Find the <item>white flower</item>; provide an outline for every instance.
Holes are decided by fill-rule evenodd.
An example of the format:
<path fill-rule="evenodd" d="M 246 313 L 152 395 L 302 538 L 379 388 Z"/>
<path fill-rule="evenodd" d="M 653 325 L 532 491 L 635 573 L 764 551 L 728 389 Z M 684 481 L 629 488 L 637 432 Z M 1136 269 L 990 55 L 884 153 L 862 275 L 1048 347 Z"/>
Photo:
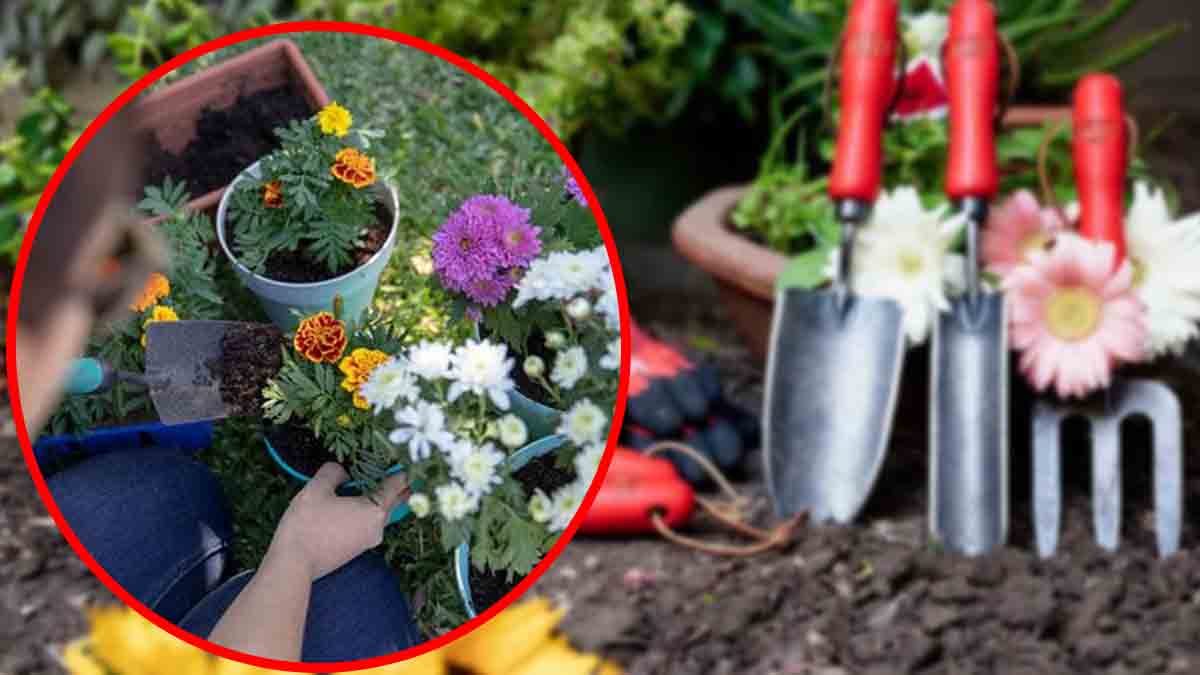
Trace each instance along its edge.
<path fill-rule="evenodd" d="M 553 510 L 553 504 L 550 498 L 539 488 L 538 488 L 530 499 L 528 509 L 531 516 L 536 522 L 543 523 L 547 523 L 554 517 Z"/>
<path fill-rule="evenodd" d="M 537 378 L 542 376 L 545 372 L 545 363 L 543 359 L 535 355 L 531 355 L 525 359 L 523 366 L 524 372 L 531 378 Z"/>
<path fill-rule="evenodd" d="M 594 477 L 605 452 L 605 445 L 601 443 L 592 443 L 584 446 L 577 454 L 574 460 L 574 466 L 576 473 L 576 480 L 586 484 L 590 483 Z"/>
<path fill-rule="evenodd" d="M 610 331 L 615 332 L 619 332 L 620 328 L 620 312 L 615 285 L 610 284 L 604 291 L 596 303 L 594 308 L 597 313 L 605 318 L 606 328 Z"/>
<path fill-rule="evenodd" d="M 556 491 L 553 497 L 551 510 L 552 517 L 547 527 L 551 531 L 562 531 L 567 527 L 581 505 L 589 485 L 577 481 L 563 487 Z"/>
<path fill-rule="evenodd" d="M 568 254 L 561 260 L 559 270 L 564 282 L 568 287 L 580 292 L 602 288 L 605 281 L 605 277 L 610 275 L 607 255 L 604 249 L 601 247 L 587 252 Z"/>
<path fill-rule="evenodd" d="M 566 312 L 569 317 L 578 321 L 583 321 L 590 317 L 592 313 L 592 305 L 586 298 L 582 297 L 574 299 L 566 306 Z"/>
<path fill-rule="evenodd" d="M 446 521 L 457 521 L 475 512 L 479 504 L 479 497 L 469 494 L 463 487 L 456 483 L 450 483 L 436 488 L 435 492 L 440 513 Z"/>
<path fill-rule="evenodd" d="M 408 505 L 414 515 L 418 518 L 425 518 L 431 511 L 432 505 L 428 496 L 422 493 L 415 493 L 408 499 Z"/>
<path fill-rule="evenodd" d="M 503 445 L 510 448 L 517 448 L 525 445 L 528 440 L 528 430 L 524 421 L 511 413 L 500 418 L 497 423 L 498 427 L 500 440 Z"/>
<path fill-rule="evenodd" d="M 566 252 L 554 252 L 532 262 L 517 287 L 517 294 L 512 303 L 514 308 L 519 308 L 528 302 L 540 300 L 564 300 L 596 290 L 602 290 L 611 276 L 607 254 L 603 247 L 589 251 L 572 253 Z"/>
<path fill-rule="evenodd" d="M 1153 358 L 1168 354 L 1181 354 L 1188 341 L 1200 334 L 1197 324 L 1200 319 L 1200 212 L 1176 221 L 1171 216 L 1165 194 L 1139 181 L 1135 186 L 1133 201 L 1125 222 L 1127 255 L 1134 268 L 1134 285 L 1137 295 L 1146 306 L 1149 330 L 1148 357 Z"/>
<path fill-rule="evenodd" d="M 545 335 L 545 344 L 548 349 L 552 350 L 556 350 L 560 349 L 566 345 L 566 337 L 561 331 L 548 331 Z"/>
<path fill-rule="evenodd" d="M 451 472 L 462 484 L 465 490 L 471 495 L 480 496 L 488 494 L 494 486 L 500 483 L 502 479 L 497 470 L 504 460 L 506 456 L 490 443 L 481 446 L 471 448 L 469 452 L 464 452 L 452 460 Z"/>
<path fill-rule="evenodd" d="M 906 18 L 903 38 L 910 62 L 923 58 L 927 59 L 936 64 L 940 64 L 943 45 L 948 37 L 949 21 L 947 15 L 937 12 L 930 11 Z"/>
<path fill-rule="evenodd" d="M 552 381 L 565 389 L 572 389 L 587 372 L 588 366 L 586 351 L 581 346 L 575 346 L 558 353 L 550 377 Z"/>
<path fill-rule="evenodd" d="M 392 357 L 374 369 L 367 380 L 359 388 L 360 395 L 370 404 L 376 413 L 384 409 L 393 407 L 399 399 L 414 401 L 420 393 L 415 379 L 409 371 L 407 362 L 403 358 Z"/>
<path fill-rule="evenodd" d="M 607 352 L 599 361 L 599 365 L 603 368 L 610 370 L 619 370 L 621 362 L 621 340 L 618 338 L 610 342 Z"/>
<path fill-rule="evenodd" d="M 579 446 L 583 446 L 595 443 L 603 443 L 609 422 L 609 418 L 601 408 L 588 399 L 583 399 L 574 404 L 562 417 L 557 433 L 563 434 L 572 442 Z"/>
<path fill-rule="evenodd" d="M 389 436 L 389 440 L 396 445 L 408 445 L 410 456 L 413 462 L 419 462 L 428 458 L 435 446 L 446 450 L 453 445 L 455 440 L 452 434 L 445 429 L 445 414 L 441 407 L 422 400 L 412 406 L 396 411 L 395 418 L 398 426 Z"/>
<path fill-rule="evenodd" d="M 455 350 L 451 368 L 451 378 L 454 380 L 447 393 L 448 399 L 453 402 L 464 393 L 469 392 L 479 396 L 487 396 L 500 410 L 507 410 L 510 404 L 508 392 L 514 388 L 514 383 L 509 374 L 514 364 L 513 360 L 507 357 L 507 347 L 503 344 L 493 343 L 487 340 L 479 341 L 472 340 Z"/>
<path fill-rule="evenodd" d="M 964 222 L 960 216 L 946 220 L 947 204 L 932 210 L 925 210 L 916 189 L 905 187 L 882 195 L 875 206 L 870 224 L 859 232 L 853 260 L 852 285 L 856 292 L 866 295 L 890 298 L 897 301 L 904 313 L 904 327 L 910 342 L 919 345 L 926 340 L 937 312 L 949 310 L 946 287 L 962 285 L 962 257 L 951 255 L 949 250 Z M 836 249 L 830 265 L 838 265 Z"/>
<path fill-rule="evenodd" d="M 451 345 L 444 343 L 423 341 L 419 344 L 410 348 L 408 358 L 411 372 L 418 376 L 427 380 L 434 380 L 449 377 L 453 351 Z"/>

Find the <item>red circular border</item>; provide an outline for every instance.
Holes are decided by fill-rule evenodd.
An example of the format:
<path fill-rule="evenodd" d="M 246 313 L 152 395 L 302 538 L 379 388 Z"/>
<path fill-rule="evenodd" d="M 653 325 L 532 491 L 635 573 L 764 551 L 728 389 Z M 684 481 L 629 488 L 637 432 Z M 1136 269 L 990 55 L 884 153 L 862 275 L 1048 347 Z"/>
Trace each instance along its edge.
<path fill-rule="evenodd" d="M 630 320 L 623 274 L 610 229 L 594 193 L 575 160 L 544 120 L 509 88 L 475 64 L 439 46 L 408 35 L 370 25 L 325 21 L 301 21 L 278 24 L 234 33 L 189 50 L 153 70 L 124 91 L 86 128 L 51 178 L 38 203 L 21 247 L 10 292 L 6 334 L 11 406 L 19 440 L 37 490 L 65 538 L 94 574 L 118 597 L 151 622 L 180 639 L 213 654 L 263 668 L 297 672 L 328 673 L 385 666 L 438 649 L 484 624 L 525 593 L 546 571 L 573 538 L 602 483 L 615 447 L 626 403 L 630 368 Z M 619 296 L 622 350 L 619 391 L 604 458 L 579 511 L 542 562 L 508 595 L 476 618 L 442 636 L 390 656 L 336 663 L 309 664 L 268 659 L 230 650 L 189 633 L 162 618 L 125 591 L 84 548 L 60 512 L 37 465 L 20 403 L 16 353 L 16 330 L 22 284 L 32 244 L 47 207 L 69 167 L 104 124 L 145 89 L 176 68 L 200 56 L 243 41 L 288 33 L 316 31 L 354 33 L 388 40 L 432 54 L 460 68 L 486 84 L 521 112 L 546 138 L 582 187 L 605 243 Z"/>

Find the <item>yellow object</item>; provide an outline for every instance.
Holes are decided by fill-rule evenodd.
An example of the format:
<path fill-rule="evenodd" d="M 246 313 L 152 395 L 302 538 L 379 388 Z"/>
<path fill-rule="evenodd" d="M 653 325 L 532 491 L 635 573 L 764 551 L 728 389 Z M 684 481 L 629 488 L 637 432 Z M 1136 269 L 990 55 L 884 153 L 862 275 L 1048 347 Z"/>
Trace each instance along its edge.
<path fill-rule="evenodd" d="M 353 405 L 357 408 L 365 410 L 371 406 L 359 393 L 361 385 L 367 381 L 374 370 L 389 359 L 389 355 L 382 351 L 363 348 L 357 348 L 352 351 L 350 355 L 343 358 L 339 365 L 339 370 L 346 376 L 341 384 L 342 389 L 353 394 Z"/>
<path fill-rule="evenodd" d="M 323 133 L 340 137 L 346 136 L 352 124 L 353 119 L 350 111 L 334 102 L 332 102 L 318 113 L 318 123 Z"/>
<path fill-rule="evenodd" d="M 293 339 L 293 345 L 296 351 L 313 363 L 335 363 L 340 360 L 347 343 L 345 324 L 328 312 L 320 312 L 302 320 Z"/>
<path fill-rule="evenodd" d="M 344 148 L 336 154 L 334 163 L 331 168 L 331 174 L 340 180 L 359 189 L 372 185 L 376 179 L 374 160 L 355 148 Z"/>
<path fill-rule="evenodd" d="M 153 305 L 161 299 L 167 297 L 170 292 L 170 284 L 168 279 L 160 273 L 156 272 L 151 274 L 146 284 L 138 298 L 130 307 L 133 311 L 142 312 Z"/>
<path fill-rule="evenodd" d="M 548 601 L 543 598 L 538 598 L 516 605 L 502 613 L 480 628 L 457 640 L 446 648 L 448 658 L 453 664 L 482 675 L 500 675 L 509 672 L 546 643 L 565 612 L 560 609 L 553 609 Z"/>
<path fill-rule="evenodd" d="M 155 305 L 151 312 L 151 316 L 143 324 L 143 333 L 140 341 L 143 348 L 145 348 L 147 341 L 145 330 L 151 323 L 169 321 L 178 321 L 179 317 L 173 309 L 167 306 L 159 305 Z"/>

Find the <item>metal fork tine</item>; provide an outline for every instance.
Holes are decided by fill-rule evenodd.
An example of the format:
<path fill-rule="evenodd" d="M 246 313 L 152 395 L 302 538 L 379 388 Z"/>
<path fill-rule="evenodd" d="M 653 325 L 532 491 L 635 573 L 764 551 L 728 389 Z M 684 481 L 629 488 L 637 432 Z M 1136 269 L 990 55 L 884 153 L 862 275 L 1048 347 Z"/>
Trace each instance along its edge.
<path fill-rule="evenodd" d="M 1060 428 L 1063 417 L 1059 408 L 1038 399 L 1034 415 L 1033 456 L 1034 511 L 1035 531 L 1039 553 L 1044 558 L 1053 555 L 1057 546 L 1061 517 L 1061 467 Z"/>
<path fill-rule="evenodd" d="M 1121 450 L 1121 417 L 1116 415 L 1102 416 L 1089 416 L 1092 434 L 1093 521 L 1096 539 L 1102 548 L 1111 552 L 1119 548 L 1122 510 Z"/>
<path fill-rule="evenodd" d="M 1175 393 L 1163 383 L 1145 380 L 1129 381 L 1132 400 L 1138 401 L 1143 407 L 1135 411 L 1148 417 L 1153 427 L 1154 461 L 1154 498 L 1157 542 L 1160 556 L 1165 558 L 1178 550 L 1182 523 L 1183 459 L 1182 420 L 1181 405 Z"/>

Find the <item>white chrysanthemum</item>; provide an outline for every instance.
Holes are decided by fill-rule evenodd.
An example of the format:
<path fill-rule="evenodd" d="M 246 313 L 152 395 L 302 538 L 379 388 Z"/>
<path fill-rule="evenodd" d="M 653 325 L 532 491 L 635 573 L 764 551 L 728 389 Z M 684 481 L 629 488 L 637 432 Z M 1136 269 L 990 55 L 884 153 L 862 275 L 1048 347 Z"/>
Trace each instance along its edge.
<path fill-rule="evenodd" d="M 593 479 L 605 452 L 605 445 L 601 443 L 594 443 L 583 446 L 574 459 L 574 467 L 576 471 L 576 480 L 588 485 Z"/>
<path fill-rule="evenodd" d="M 398 427 L 389 434 L 389 441 L 399 446 L 407 445 L 412 462 L 419 462 L 428 458 L 435 447 L 447 449 L 455 443 L 454 437 L 445 427 L 445 414 L 440 406 L 421 400 L 412 406 L 396 411 L 395 416 Z"/>
<path fill-rule="evenodd" d="M 404 359 L 392 357 L 372 371 L 366 382 L 360 386 L 359 393 L 372 407 L 376 414 L 384 409 L 394 407 L 399 400 L 414 401 L 420 394 L 419 388 Z"/>
<path fill-rule="evenodd" d="M 587 355 L 584 349 L 579 346 L 574 346 L 557 354 L 550 377 L 554 383 L 565 389 L 572 389 L 587 372 L 588 368 Z"/>
<path fill-rule="evenodd" d="M 620 332 L 620 312 L 617 293 L 614 285 L 610 285 L 604 291 L 596 303 L 594 309 L 597 314 L 604 317 L 606 327 L 609 331 L 616 332 Z"/>
<path fill-rule="evenodd" d="M 569 317 L 578 321 L 582 321 L 588 319 L 592 313 L 592 306 L 586 297 L 579 297 L 569 302 L 566 307 L 566 312 Z"/>
<path fill-rule="evenodd" d="M 608 349 L 605 355 L 599 361 L 600 367 L 610 370 L 619 370 L 621 363 L 621 340 L 618 338 L 609 343 Z"/>
<path fill-rule="evenodd" d="M 875 206 L 870 223 L 859 232 L 854 252 L 852 286 L 857 293 L 894 299 L 903 309 L 905 330 L 911 344 L 920 344 L 927 340 L 936 312 L 949 310 L 947 287 L 961 287 L 963 273 L 962 258 L 948 252 L 964 223 L 961 217 L 946 218 L 948 204 L 926 211 L 915 188 L 905 187 L 882 195 Z M 830 266 L 838 265 L 836 249 Z"/>
<path fill-rule="evenodd" d="M 1138 296 L 1146 306 L 1149 330 L 1148 356 L 1152 358 L 1168 354 L 1181 354 L 1188 341 L 1200 334 L 1197 324 L 1200 317 L 1200 212 L 1177 221 L 1172 218 L 1164 193 L 1140 181 L 1135 186 L 1134 197 L 1125 221 L 1127 254 L 1135 270 L 1134 286 Z"/>
<path fill-rule="evenodd" d="M 609 418 L 601 408 L 588 399 L 584 399 L 577 402 L 563 414 L 557 432 L 564 435 L 572 442 L 581 447 L 590 444 L 604 442 L 609 422 Z"/>
<path fill-rule="evenodd" d="M 452 345 L 445 343 L 424 341 L 419 344 L 410 348 L 408 356 L 410 371 L 414 374 L 427 380 L 434 380 L 449 377 L 453 350 Z"/>
<path fill-rule="evenodd" d="M 540 356 L 532 355 L 525 359 L 523 366 L 524 372 L 531 378 L 537 378 L 543 376 L 545 372 L 545 362 Z"/>
<path fill-rule="evenodd" d="M 468 452 L 463 453 L 452 461 L 451 471 L 455 478 L 459 480 L 467 492 L 472 495 L 481 496 L 488 494 L 494 486 L 503 481 L 497 470 L 504 460 L 506 456 L 492 444 L 488 443 L 482 446 L 474 447 Z"/>
<path fill-rule="evenodd" d="M 479 504 L 479 497 L 471 494 L 460 485 L 456 483 L 450 483 L 436 488 L 435 493 L 437 500 L 440 514 L 448 521 L 457 521 L 475 512 Z"/>
<path fill-rule="evenodd" d="M 582 503 L 587 491 L 588 484 L 579 482 L 574 482 L 557 490 L 553 496 L 551 509 L 552 517 L 547 527 L 551 531 L 562 531 L 567 527 Z"/>
<path fill-rule="evenodd" d="M 605 277 L 611 277 L 607 255 L 601 247 L 590 251 L 578 252 L 554 252 L 533 261 L 517 286 L 517 294 L 513 301 L 513 307 L 518 308 L 531 301 L 542 300 L 567 300 L 591 291 L 604 289 L 606 282 Z"/>
<path fill-rule="evenodd" d="M 507 447 L 514 449 L 525 445 L 528 440 L 528 429 L 524 421 L 515 415 L 509 414 L 500 418 L 497 423 L 497 426 L 501 443 Z"/>
<path fill-rule="evenodd" d="M 507 348 L 504 344 L 494 343 L 487 340 L 479 341 L 473 340 L 455 350 L 452 361 L 451 372 L 452 383 L 447 394 L 450 401 L 455 401 L 464 393 L 469 392 L 481 396 L 487 396 L 500 410 L 507 410 L 510 404 L 509 393 L 515 386 L 510 374 L 514 361 L 507 356 Z"/>
<path fill-rule="evenodd" d="M 428 496 L 422 493 L 415 493 L 408 499 L 408 505 L 413 514 L 418 518 L 424 518 L 431 512 L 432 506 L 431 502 Z"/>
<path fill-rule="evenodd" d="M 909 60 L 913 61 L 919 58 L 925 58 L 934 63 L 940 63 L 943 45 L 948 37 L 949 21 L 947 15 L 938 12 L 928 11 L 905 18 L 903 37 Z"/>
<path fill-rule="evenodd" d="M 530 499 L 528 507 L 529 513 L 535 522 L 544 523 L 548 523 L 554 517 L 552 501 L 539 487 Z"/>

